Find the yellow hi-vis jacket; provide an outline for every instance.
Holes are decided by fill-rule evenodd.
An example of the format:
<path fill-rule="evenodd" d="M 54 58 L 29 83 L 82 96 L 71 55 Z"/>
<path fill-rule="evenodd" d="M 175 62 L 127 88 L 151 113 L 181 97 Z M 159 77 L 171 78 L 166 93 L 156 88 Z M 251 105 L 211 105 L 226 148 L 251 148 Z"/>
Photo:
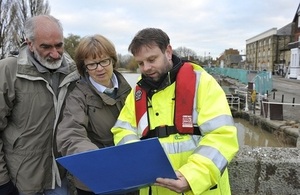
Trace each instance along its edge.
<path fill-rule="evenodd" d="M 198 65 L 193 64 L 193 68 L 196 75 L 196 81 L 194 102 L 193 109 L 193 123 L 198 126 L 201 132 L 202 136 L 185 134 L 173 134 L 159 140 L 168 156 L 174 169 L 180 172 L 186 179 L 190 186 L 191 190 L 183 194 L 190 195 L 219 195 L 217 194 L 227 195 L 231 195 L 227 166 L 239 149 L 237 137 L 237 132 L 224 91 L 219 85 L 214 78 Z M 173 126 L 174 117 L 175 93 L 175 82 L 162 90 L 156 92 L 148 102 L 148 115 L 151 128 L 167 125 Z M 133 89 L 129 95 L 115 125 L 112 129 L 115 144 L 119 145 L 136 141 L 142 137 L 141 132 L 137 127 L 135 109 L 135 89 Z M 176 193 L 165 188 L 155 186 L 151 186 L 152 195 L 175 195 Z M 140 190 L 141 195 L 149 195 L 149 187 Z"/>

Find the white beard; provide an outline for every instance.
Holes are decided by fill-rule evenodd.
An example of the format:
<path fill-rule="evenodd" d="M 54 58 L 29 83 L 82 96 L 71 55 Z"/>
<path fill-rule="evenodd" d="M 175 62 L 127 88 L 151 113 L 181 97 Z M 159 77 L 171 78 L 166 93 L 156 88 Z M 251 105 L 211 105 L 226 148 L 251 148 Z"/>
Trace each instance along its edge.
<path fill-rule="evenodd" d="M 59 59 L 61 60 L 50 61 L 45 58 L 43 58 L 38 54 L 39 53 L 35 51 L 34 53 L 34 57 L 35 57 L 37 61 L 39 61 L 41 65 L 49 69 L 54 70 L 52 69 L 57 69 L 61 66 L 62 62 L 62 58 Z"/>

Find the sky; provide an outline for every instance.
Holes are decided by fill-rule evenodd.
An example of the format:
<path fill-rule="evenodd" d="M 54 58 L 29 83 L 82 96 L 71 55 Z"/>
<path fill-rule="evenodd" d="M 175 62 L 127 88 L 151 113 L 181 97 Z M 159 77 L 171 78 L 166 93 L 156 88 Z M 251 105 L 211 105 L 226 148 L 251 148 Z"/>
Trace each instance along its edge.
<path fill-rule="evenodd" d="M 194 51 L 199 56 L 210 56 L 214 58 L 218 57 L 227 49 L 231 48 L 239 50 L 241 54 L 245 54 L 246 40 L 251 38 L 272 28 L 279 29 L 292 22 L 295 16 L 299 4 L 298 0 L 206 0 L 48 0 L 51 9 L 50 14 L 60 20 L 63 26 L 65 38 L 70 34 L 78 35 L 81 37 L 97 34 L 101 34 L 113 42 L 118 53 L 125 55 L 130 54 L 128 51 L 128 46 L 136 33 L 143 28 L 151 27 L 160 28 L 169 35 L 172 48 L 185 47 Z"/>

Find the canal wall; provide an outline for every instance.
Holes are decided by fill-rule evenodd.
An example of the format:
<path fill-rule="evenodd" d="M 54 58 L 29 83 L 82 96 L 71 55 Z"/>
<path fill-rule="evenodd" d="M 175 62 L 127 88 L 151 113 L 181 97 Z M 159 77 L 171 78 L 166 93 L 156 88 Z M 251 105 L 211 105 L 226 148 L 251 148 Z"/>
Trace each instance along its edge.
<path fill-rule="evenodd" d="M 298 195 L 300 194 L 300 148 L 285 148 L 263 147 L 255 147 L 243 146 L 228 167 L 232 194 L 235 195 Z"/>
<path fill-rule="evenodd" d="M 259 147 L 241 146 L 239 152 L 231 162 L 228 167 L 231 186 L 232 195 L 258 195 L 262 194 L 267 195 L 300 195 L 300 149 L 299 126 L 296 122 L 276 121 L 267 119 L 256 114 L 252 114 L 248 112 L 241 112 L 233 111 L 233 116 L 242 118 L 248 121 L 254 125 L 259 126 L 263 129 L 275 134 L 284 142 L 294 145 L 295 147 L 291 148 L 277 147 Z"/>

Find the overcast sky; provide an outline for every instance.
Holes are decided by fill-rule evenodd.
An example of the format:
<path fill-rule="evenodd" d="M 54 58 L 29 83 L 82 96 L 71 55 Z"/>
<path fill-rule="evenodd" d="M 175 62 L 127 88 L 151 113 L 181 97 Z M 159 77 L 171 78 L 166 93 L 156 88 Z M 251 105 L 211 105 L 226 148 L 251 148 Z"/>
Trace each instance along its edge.
<path fill-rule="evenodd" d="M 272 28 L 279 29 L 292 22 L 299 4 L 298 0 L 221 0 L 49 0 L 52 15 L 59 19 L 62 23 L 64 28 L 65 37 L 71 33 L 82 37 L 87 35 L 100 34 L 104 35 L 114 43 L 118 53 L 124 55 L 128 54 L 127 48 L 131 40 L 138 31 L 147 27 L 152 27 L 161 28 L 169 35 L 173 49 L 180 47 L 185 47 L 191 49 L 201 56 L 207 56 L 218 57 L 226 49 L 231 48 L 245 51 L 246 40 Z"/>

